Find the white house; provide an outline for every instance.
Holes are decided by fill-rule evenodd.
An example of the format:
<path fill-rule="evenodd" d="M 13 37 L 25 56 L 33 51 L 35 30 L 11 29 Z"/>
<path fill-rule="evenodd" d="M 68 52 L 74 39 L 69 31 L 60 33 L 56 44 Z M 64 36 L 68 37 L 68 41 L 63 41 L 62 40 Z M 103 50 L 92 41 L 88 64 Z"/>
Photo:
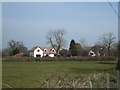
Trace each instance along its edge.
<path fill-rule="evenodd" d="M 56 53 L 55 49 L 51 48 L 45 48 L 47 47 L 43 48 L 38 46 L 34 47 L 29 51 L 29 56 L 32 57 L 46 57 L 46 56 L 50 57 L 54 57 Z"/>
<path fill-rule="evenodd" d="M 90 50 L 88 54 L 90 56 L 95 57 L 96 55 L 94 51 L 92 50 Z"/>
<path fill-rule="evenodd" d="M 93 48 L 92 46 L 88 53 L 88 55 L 94 57 L 99 56 L 97 57 L 102 56 L 103 56 L 105 51 L 105 48 L 102 46 L 98 45 L 94 45 Z"/>

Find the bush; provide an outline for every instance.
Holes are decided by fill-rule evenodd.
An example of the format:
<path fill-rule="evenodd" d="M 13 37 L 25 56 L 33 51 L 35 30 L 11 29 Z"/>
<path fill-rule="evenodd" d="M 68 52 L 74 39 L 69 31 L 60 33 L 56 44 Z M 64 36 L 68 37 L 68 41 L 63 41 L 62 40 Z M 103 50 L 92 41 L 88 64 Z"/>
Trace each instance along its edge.
<path fill-rule="evenodd" d="M 55 58 L 45 57 L 41 58 L 37 57 L 38 58 L 30 57 L 22 57 L 8 56 L 10 57 L 5 57 L 4 56 L 3 61 L 116 61 L 116 58 L 114 57 L 80 57 L 76 56 L 72 57 L 53 57 Z"/>
<path fill-rule="evenodd" d="M 43 84 L 40 85 L 40 88 L 116 88 L 117 84 L 117 79 L 114 77 L 109 75 L 111 74 L 108 73 L 95 73 L 88 75 L 84 75 L 72 77 L 70 78 L 71 77 L 67 76 L 67 74 L 63 76 L 64 75 L 51 76 L 45 80 L 44 80 Z"/>

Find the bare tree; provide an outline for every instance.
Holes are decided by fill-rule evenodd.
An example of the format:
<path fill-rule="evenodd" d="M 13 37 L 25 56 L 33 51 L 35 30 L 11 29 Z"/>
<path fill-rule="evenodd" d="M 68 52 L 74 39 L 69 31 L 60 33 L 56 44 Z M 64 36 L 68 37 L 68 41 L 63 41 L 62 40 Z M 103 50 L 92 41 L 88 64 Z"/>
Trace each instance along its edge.
<path fill-rule="evenodd" d="M 58 29 L 60 30 L 53 30 L 55 31 L 52 30 L 48 32 L 46 36 L 47 42 L 48 43 L 56 50 L 57 54 L 59 54 L 59 52 L 62 47 L 65 43 L 65 41 L 64 36 L 66 32 L 62 29 Z"/>
<path fill-rule="evenodd" d="M 101 42 L 104 47 L 106 47 L 107 51 L 107 53 L 110 57 L 111 52 L 111 48 L 115 41 L 115 37 L 113 33 L 109 32 L 111 33 L 104 34 L 100 39 Z"/>
<path fill-rule="evenodd" d="M 88 48 L 86 41 L 86 39 L 85 38 L 81 38 L 79 41 L 83 49 L 86 50 L 87 46 Z"/>
<path fill-rule="evenodd" d="M 23 42 L 12 40 L 8 42 L 9 50 L 10 50 L 9 53 L 11 56 L 16 54 L 20 52 L 21 53 L 27 53 L 27 49 L 24 45 Z"/>

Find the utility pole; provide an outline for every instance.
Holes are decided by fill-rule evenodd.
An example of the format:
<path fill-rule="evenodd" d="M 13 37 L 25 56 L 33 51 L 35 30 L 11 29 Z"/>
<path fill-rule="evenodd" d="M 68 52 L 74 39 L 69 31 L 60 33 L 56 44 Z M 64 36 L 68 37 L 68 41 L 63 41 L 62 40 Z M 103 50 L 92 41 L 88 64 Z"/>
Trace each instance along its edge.
<path fill-rule="evenodd" d="M 120 90 L 120 50 L 118 48 L 118 54 L 117 67 L 117 86 L 118 90 Z M 118 41 L 120 41 L 120 17 L 119 19 L 120 13 L 120 0 L 118 3 Z M 119 43 L 118 42 L 118 44 L 119 44 Z"/>
<path fill-rule="evenodd" d="M 118 3 L 118 14 L 110 2 L 108 0 L 109 5 L 110 5 L 117 16 L 118 18 L 118 43 L 119 45 L 120 37 L 120 0 Z M 116 68 L 117 66 L 117 86 L 118 90 L 120 90 L 120 49 L 118 49 L 118 54 L 117 63 Z"/>
<path fill-rule="evenodd" d="M 117 86 L 118 90 L 120 90 L 120 55 L 118 56 L 117 65 Z M 120 51 L 119 52 L 120 54 Z"/>

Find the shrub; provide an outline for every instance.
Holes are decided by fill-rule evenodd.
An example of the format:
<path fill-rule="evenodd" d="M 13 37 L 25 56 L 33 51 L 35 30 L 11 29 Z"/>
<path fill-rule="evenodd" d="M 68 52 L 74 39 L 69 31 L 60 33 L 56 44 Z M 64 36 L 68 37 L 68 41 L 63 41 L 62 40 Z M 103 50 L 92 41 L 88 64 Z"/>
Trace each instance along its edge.
<path fill-rule="evenodd" d="M 67 74 L 63 76 L 61 75 L 54 76 L 50 76 L 48 79 L 44 80 L 43 84 L 40 85 L 40 88 L 116 88 L 117 84 L 116 86 L 117 82 L 115 81 L 117 81 L 115 77 L 109 75 L 111 74 L 108 73 L 95 73 L 88 75 L 84 75 L 72 77 L 71 78 L 68 76 L 66 76 Z"/>
<path fill-rule="evenodd" d="M 82 57 L 78 56 L 70 57 L 56 57 L 52 58 L 48 57 L 39 58 L 29 57 L 20 57 L 10 56 L 8 57 L 3 57 L 3 59 L 1 60 L 6 61 L 116 61 L 116 58 L 114 57 Z"/>

